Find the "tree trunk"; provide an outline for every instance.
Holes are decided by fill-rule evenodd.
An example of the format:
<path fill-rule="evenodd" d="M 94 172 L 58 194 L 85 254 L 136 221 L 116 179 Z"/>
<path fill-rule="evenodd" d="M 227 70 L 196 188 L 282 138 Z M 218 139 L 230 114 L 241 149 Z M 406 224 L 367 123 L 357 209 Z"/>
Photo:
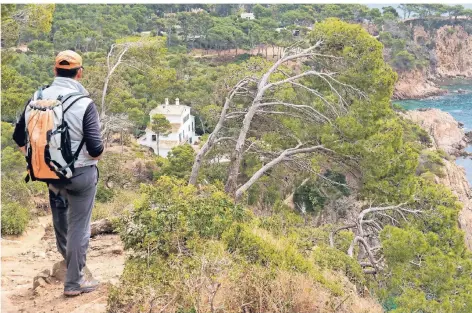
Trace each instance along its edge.
<path fill-rule="evenodd" d="M 205 127 L 203 121 L 201 117 L 200 116 L 200 120 L 203 133 L 204 135 L 206 132 Z"/>
<path fill-rule="evenodd" d="M 234 95 L 238 90 L 241 86 L 242 87 L 246 82 L 245 78 L 236 85 L 230 93 L 229 97 L 226 98 L 225 103 L 221 112 L 219 120 L 213 131 L 210 135 L 206 143 L 202 147 L 200 151 L 197 154 L 193 165 L 191 174 L 189 180 L 189 185 L 195 185 L 197 180 L 198 175 L 201 165 L 203 158 L 206 154 L 212 147 L 216 140 L 218 134 L 222 127 L 226 117 L 226 113 L 228 109 L 232 99 Z"/>
<path fill-rule="evenodd" d="M 321 145 L 312 147 L 296 149 L 288 149 L 284 151 L 277 157 L 262 167 L 244 184 L 235 192 L 235 198 L 237 202 L 240 199 L 244 192 L 246 192 L 259 178 L 276 165 L 283 161 L 286 157 L 297 154 L 304 153 L 310 153 L 323 148 Z"/>
<path fill-rule="evenodd" d="M 111 74 L 109 73 L 108 73 L 105 79 L 105 81 L 102 93 L 101 106 L 100 118 L 103 119 L 105 116 L 105 99 L 108 86 Z"/>
<path fill-rule="evenodd" d="M 245 116 L 243 123 L 236 145 L 235 149 L 231 158 L 231 164 L 228 173 L 228 178 L 225 187 L 225 191 L 233 195 L 237 188 L 237 180 L 239 175 L 240 167 L 243 155 L 243 149 L 252 120 L 257 110 L 257 105 L 253 104 L 249 109 Z"/>
<path fill-rule="evenodd" d="M 129 48 L 128 44 L 124 46 L 123 50 L 120 54 L 117 61 L 114 66 L 110 68 L 110 59 L 113 51 L 115 47 L 113 44 L 107 56 L 107 68 L 108 70 L 107 75 L 105 79 L 104 86 L 102 92 L 101 106 L 100 119 L 104 120 L 103 119 L 105 116 L 105 100 L 108 87 L 109 81 L 110 80 L 112 75 L 116 69 L 121 63 L 122 62 L 122 58 Z"/>
<path fill-rule="evenodd" d="M 243 155 L 243 149 L 252 120 L 264 95 L 269 78 L 272 73 L 279 67 L 282 62 L 278 60 L 262 77 L 258 84 L 257 93 L 249 109 L 245 116 L 241 130 L 237 141 L 236 146 L 231 158 L 231 162 L 230 167 L 228 173 L 228 177 L 227 181 L 225 185 L 225 191 L 231 194 L 234 194 L 237 188 L 237 181 L 239 174 L 240 167 Z"/>
<path fill-rule="evenodd" d="M 288 197 L 284 198 L 286 199 L 282 202 L 286 205 L 292 208 L 292 210 L 294 206 L 293 205 L 294 200 L 293 200 L 295 192 L 294 190 Z M 309 180 L 311 178 L 307 178 L 296 188 L 300 188 L 300 187 L 305 185 Z"/>

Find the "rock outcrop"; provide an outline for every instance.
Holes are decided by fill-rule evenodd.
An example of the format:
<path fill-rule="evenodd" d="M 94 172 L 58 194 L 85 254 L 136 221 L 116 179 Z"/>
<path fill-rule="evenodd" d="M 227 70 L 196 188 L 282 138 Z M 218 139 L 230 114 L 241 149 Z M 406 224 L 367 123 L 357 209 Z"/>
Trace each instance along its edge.
<path fill-rule="evenodd" d="M 458 76 L 467 77 L 472 77 L 472 36 L 467 33 L 462 26 L 444 26 L 436 31 L 435 46 L 435 52 L 437 60 L 436 71 L 437 75 L 441 77 L 454 77 Z"/>
<path fill-rule="evenodd" d="M 442 149 L 451 154 L 458 155 L 465 146 L 467 142 L 464 132 L 450 114 L 437 109 L 419 111 L 410 111 L 406 113 L 406 117 L 416 122 L 426 130 L 432 138 L 436 148 Z M 469 250 L 472 250 L 472 194 L 471 187 L 466 177 L 465 169 L 459 166 L 453 161 L 445 161 L 445 169 L 446 175 L 436 178 L 438 183 L 441 183 L 450 188 L 457 196 L 462 203 L 463 207 L 459 215 L 459 224 L 465 235 L 465 242 Z"/>
<path fill-rule="evenodd" d="M 448 93 L 443 89 L 439 88 L 434 81 L 440 79 L 452 77 L 457 77 L 472 78 L 472 34 L 468 34 L 462 26 L 458 25 L 454 26 L 447 25 L 439 28 L 431 32 L 426 31 L 423 26 L 414 26 L 412 30 L 413 38 L 417 51 L 423 50 L 424 57 L 429 60 L 430 65 L 420 69 L 418 68 L 408 71 L 398 72 L 399 77 L 394 89 L 394 99 L 421 99 Z"/>
<path fill-rule="evenodd" d="M 428 79 L 427 74 L 422 70 L 417 69 L 412 71 L 400 72 L 398 74 L 398 80 L 395 86 L 393 97 L 395 99 L 420 99 L 446 94 L 447 91 L 438 87 L 435 83 Z"/>
<path fill-rule="evenodd" d="M 459 124 L 449 113 L 436 109 L 429 109 L 425 110 L 408 111 L 406 114 L 408 118 L 418 124 L 430 134 L 436 149 L 442 149 L 449 154 L 457 156 L 461 154 L 461 152 L 467 145 L 467 139 L 464 131 Z"/>

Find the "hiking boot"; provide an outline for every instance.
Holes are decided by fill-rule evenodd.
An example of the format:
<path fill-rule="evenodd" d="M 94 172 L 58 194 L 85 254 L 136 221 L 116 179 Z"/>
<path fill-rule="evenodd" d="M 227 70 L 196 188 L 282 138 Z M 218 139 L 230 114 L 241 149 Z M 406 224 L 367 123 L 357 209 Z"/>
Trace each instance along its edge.
<path fill-rule="evenodd" d="M 79 289 L 73 290 L 64 290 L 64 295 L 67 296 L 77 296 L 83 293 L 88 293 L 93 291 L 97 289 L 99 285 L 98 281 L 94 279 L 90 279 L 92 280 L 83 280 L 80 284 L 80 285 Z"/>

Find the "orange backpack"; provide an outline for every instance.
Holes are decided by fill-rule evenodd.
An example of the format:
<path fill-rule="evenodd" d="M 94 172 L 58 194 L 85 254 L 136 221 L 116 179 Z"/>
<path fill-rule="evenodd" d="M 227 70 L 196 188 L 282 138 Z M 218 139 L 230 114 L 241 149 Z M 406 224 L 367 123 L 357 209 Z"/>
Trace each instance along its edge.
<path fill-rule="evenodd" d="M 79 100 L 86 97 L 82 93 L 76 92 L 64 96 L 60 96 L 56 99 L 42 99 L 42 90 L 49 86 L 41 87 L 26 107 L 25 112 L 25 117 L 27 145 L 27 164 L 28 174 L 25 180 L 41 181 L 51 183 L 58 183 L 63 182 L 67 183 L 72 176 L 74 171 L 74 164 L 84 144 L 84 140 L 82 140 L 76 152 L 72 154 L 70 137 L 68 124 L 64 119 L 64 115 L 71 106 Z M 63 104 L 73 97 L 77 97 L 64 109 Z"/>

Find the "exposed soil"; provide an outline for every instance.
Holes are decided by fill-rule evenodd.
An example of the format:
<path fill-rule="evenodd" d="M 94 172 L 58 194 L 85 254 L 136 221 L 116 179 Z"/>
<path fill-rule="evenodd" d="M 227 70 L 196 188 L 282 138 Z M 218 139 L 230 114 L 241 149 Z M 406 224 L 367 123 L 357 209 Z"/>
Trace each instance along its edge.
<path fill-rule="evenodd" d="M 63 296 L 63 283 L 51 277 L 50 283 L 33 290 L 33 279 L 41 271 L 52 268 L 55 263 L 62 260 L 62 256 L 58 253 L 56 249 L 54 232 L 52 228 L 52 219 L 50 215 L 41 217 L 30 223 L 31 227 L 20 237 L 7 237 L 2 239 L 1 246 L 2 276 L 1 280 L 2 284 L 1 295 L 2 308 L 1 312 L 6 313 L 20 312 L 31 313 L 55 312 L 60 313 L 99 313 L 106 312 L 108 290 L 111 284 L 117 283 L 123 269 L 125 257 L 120 239 L 117 235 L 101 235 L 91 239 L 87 257 L 87 266 L 95 277 L 102 283 L 99 289 L 91 293 L 81 295 L 77 297 L 70 298 Z"/>

